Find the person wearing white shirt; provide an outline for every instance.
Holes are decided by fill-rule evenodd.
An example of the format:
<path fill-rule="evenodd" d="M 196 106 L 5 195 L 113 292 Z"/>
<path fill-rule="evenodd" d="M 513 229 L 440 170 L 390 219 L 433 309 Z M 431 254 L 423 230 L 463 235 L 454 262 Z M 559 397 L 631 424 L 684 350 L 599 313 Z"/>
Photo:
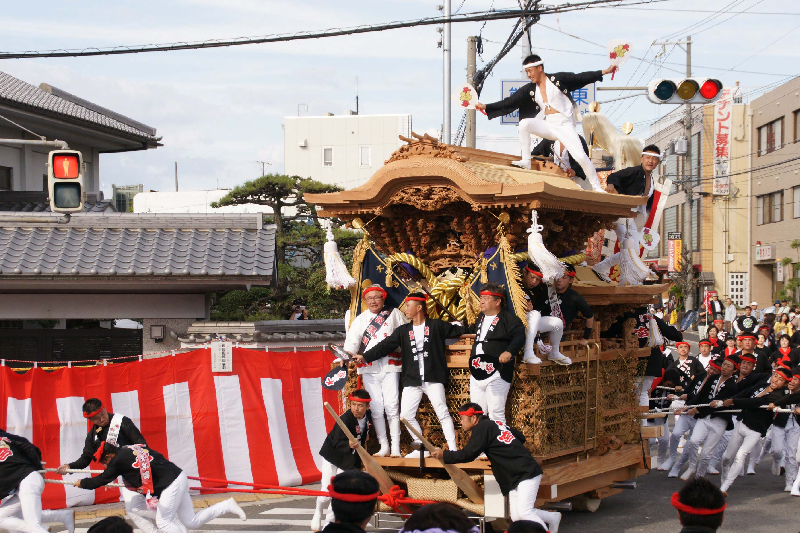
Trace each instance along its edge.
<path fill-rule="evenodd" d="M 370 409 L 377 438 L 380 444 L 380 451 L 375 455 L 383 457 L 390 454 L 390 444 L 387 434 L 384 414 L 388 420 L 391 439 L 391 455 L 400 457 L 399 377 L 402 366 L 400 355 L 397 351 L 387 357 L 367 364 L 358 363 L 357 371 L 362 379 L 364 387 L 370 395 L 371 399 Z M 407 322 L 405 316 L 397 309 L 386 308 L 385 304 L 387 293 L 380 285 L 372 285 L 362 291 L 362 297 L 367 305 L 367 309 L 357 316 L 348 327 L 344 348 L 348 352 L 354 354 L 362 354 L 390 335 L 399 326 Z"/>
<path fill-rule="evenodd" d="M 726 305 L 724 315 L 724 328 L 727 333 L 732 333 L 733 331 L 732 327 L 737 315 L 737 308 L 729 297 L 726 301 Z"/>

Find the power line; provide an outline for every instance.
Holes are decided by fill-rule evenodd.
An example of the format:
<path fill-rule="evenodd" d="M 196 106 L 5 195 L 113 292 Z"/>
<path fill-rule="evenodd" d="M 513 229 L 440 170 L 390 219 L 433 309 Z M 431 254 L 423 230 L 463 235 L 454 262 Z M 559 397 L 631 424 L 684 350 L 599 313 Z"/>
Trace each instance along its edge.
<path fill-rule="evenodd" d="M 142 45 L 118 46 L 109 48 L 89 47 L 82 49 L 59 49 L 43 51 L 8 52 L 0 53 L 0 59 L 44 58 L 101 56 L 214 48 L 323 38 L 384 31 L 403 28 L 450 23 L 512 19 L 516 18 L 537 17 L 543 15 L 585 10 L 612 3 L 619 5 L 623 0 L 590 0 L 584 2 L 539 8 L 528 10 L 523 9 L 475 12 L 411 20 L 359 26 L 348 28 L 335 28 L 319 31 L 310 31 L 228 39 L 210 39 L 205 41 Z M 627 5 L 638 5 L 664 2 L 670 0 L 636 0 Z"/>

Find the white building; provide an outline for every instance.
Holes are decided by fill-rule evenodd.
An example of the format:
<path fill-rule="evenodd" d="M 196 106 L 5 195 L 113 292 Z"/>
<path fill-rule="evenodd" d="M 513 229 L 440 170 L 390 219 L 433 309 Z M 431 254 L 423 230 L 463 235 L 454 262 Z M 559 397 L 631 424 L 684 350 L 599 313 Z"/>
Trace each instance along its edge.
<path fill-rule="evenodd" d="M 351 189 L 365 183 L 393 152 L 405 143 L 398 136 L 410 137 L 412 128 L 412 117 L 407 114 L 387 115 L 358 115 L 299 117 L 285 117 L 284 132 L 285 174 L 312 178 L 321 182 Z"/>
<path fill-rule="evenodd" d="M 137 193 L 133 200 L 133 213 L 201 213 L 208 214 L 231 213 L 269 213 L 273 212 L 267 205 L 249 204 L 212 208 L 211 204 L 219 200 L 230 192 L 230 189 L 218 189 L 214 190 L 189 191 L 167 192 L 158 192 L 154 191 Z"/>

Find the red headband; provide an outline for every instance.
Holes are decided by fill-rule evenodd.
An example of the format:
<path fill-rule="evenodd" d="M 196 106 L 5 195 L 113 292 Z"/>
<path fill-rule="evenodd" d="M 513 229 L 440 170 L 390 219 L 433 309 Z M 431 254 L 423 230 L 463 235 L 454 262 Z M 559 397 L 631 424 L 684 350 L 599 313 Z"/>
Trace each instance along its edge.
<path fill-rule="evenodd" d="M 774 369 L 774 373 L 776 373 L 782 376 L 785 380 L 790 381 L 792 380 L 792 375 L 788 372 L 782 368 Z"/>
<path fill-rule="evenodd" d="M 480 291 L 480 295 L 488 295 L 500 298 L 504 298 L 504 296 L 505 295 L 496 293 L 486 290 L 482 290 L 484 291 Z"/>
<path fill-rule="evenodd" d="M 721 371 L 721 366 L 717 365 L 715 361 L 711 360 L 712 361 L 709 361 L 708 365 L 716 369 Z M 729 360 L 731 359 L 727 359 L 725 360 Z"/>
<path fill-rule="evenodd" d="M 103 452 L 106 441 L 102 441 L 93 456 L 94 460 L 98 463 L 102 457 Z"/>
<path fill-rule="evenodd" d="M 746 361 L 754 363 L 757 363 L 757 359 L 750 354 L 741 354 L 743 355 L 739 356 L 740 361 Z"/>
<path fill-rule="evenodd" d="M 678 510 L 689 514 L 702 516 L 723 513 L 727 506 L 726 502 L 723 506 L 717 509 L 701 508 L 697 508 L 684 504 L 679 501 L 679 492 L 674 492 L 671 498 L 671 504 Z"/>
<path fill-rule="evenodd" d="M 699 342 L 699 345 L 706 345 L 710 346 L 713 344 L 709 341 L 707 340 L 703 340 Z"/>
<path fill-rule="evenodd" d="M 543 278 L 543 274 L 540 272 L 533 269 L 528 265 L 526 265 L 526 270 L 531 273 L 540 278 Z"/>
<path fill-rule="evenodd" d="M 472 407 L 471 407 L 465 411 L 459 411 L 458 414 L 460 415 L 467 416 L 471 416 L 469 417 L 479 414 L 484 414 L 484 412 L 482 411 L 476 410 Z"/>
<path fill-rule="evenodd" d="M 738 339 L 741 340 L 748 338 L 755 340 L 758 338 L 753 334 L 751 333 L 745 333 L 738 336 Z"/>
<path fill-rule="evenodd" d="M 736 369 L 740 368 L 740 363 L 736 362 L 736 361 L 729 357 L 727 357 L 722 361 L 729 361 L 733 364 Z"/>
<path fill-rule="evenodd" d="M 689 346 L 689 343 L 684 341 L 680 341 L 675 343 L 676 347 L 683 345 Z"/>
<path fill-rule="evenodd" d="M 342 501 L 351 502 L 366 502 L 374 500 L 377 500 L 381 493 L 379 492 L 364 495 L 347 493 L 338 493 L 334 491 L 332 483 L 328 487 L 328 491 L 331 497 L 331 498 Z"/>
<path fill-rule="evenodd" d="M 348 400 L 357 402 L 370 403 L 371 401 L 371 399 L 358 398 L 353 396 L 351 393 L 348 397 Z"/>
<path fill-rule="evenodd" d="M 365 288 L 362 293 L 362 298 L 366 298 L 367 293 L 373 291 L 379 291 L 384 299 L 387 297 L 387 293 L 383 288 L 378 285 L 372 285 L 372 286 Z"/>
<path fill-rule="evenodd" d="M 712 322 L 717 323 L 723 323 L 724 325 L 724 320 L 718 319 L 717 319 Z"/>
<path fill-rule="evenodd" d="M 99 414 L 103 409 L 104 408 L 102 404 L 101 405 L 95 412 L 89 413 L 84 412 L 83 414 L 84 418 L 88 419 L 93 417 Z"/>
<path fill-rule="evenodd" d="M 414 301 L 427 302 L 428 297 L 426 295 L 424 298 L 420 297 L 409 296 L 404 300 L 409 301 Z"/>
<path fill-rule="evenodd" d="M 568 271 L 564 273 L 570 277 L 576 277 L 576 272 L 574 271 Z"/>

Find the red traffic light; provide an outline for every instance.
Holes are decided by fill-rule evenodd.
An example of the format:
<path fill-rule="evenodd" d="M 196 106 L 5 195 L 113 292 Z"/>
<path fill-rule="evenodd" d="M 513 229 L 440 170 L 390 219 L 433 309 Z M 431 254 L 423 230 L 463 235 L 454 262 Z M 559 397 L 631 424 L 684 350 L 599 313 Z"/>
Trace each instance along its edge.
<path fill-rule="evenodd" d="M 702 85 L 700 89 L 700 93 L 702 97 L 709 100 L 714 98 L 718 95 L 722 88 L 721 84 L 718 80 L 708 79 Z"/>
<path fill-rule="evenodd" d="M 79 177 L 80 171 L 79 159 L 77 155 L 69 154 L 65 155 L 55 155 L 53 158 L 53 177 L 60 179 L 74 179 Z"/>

